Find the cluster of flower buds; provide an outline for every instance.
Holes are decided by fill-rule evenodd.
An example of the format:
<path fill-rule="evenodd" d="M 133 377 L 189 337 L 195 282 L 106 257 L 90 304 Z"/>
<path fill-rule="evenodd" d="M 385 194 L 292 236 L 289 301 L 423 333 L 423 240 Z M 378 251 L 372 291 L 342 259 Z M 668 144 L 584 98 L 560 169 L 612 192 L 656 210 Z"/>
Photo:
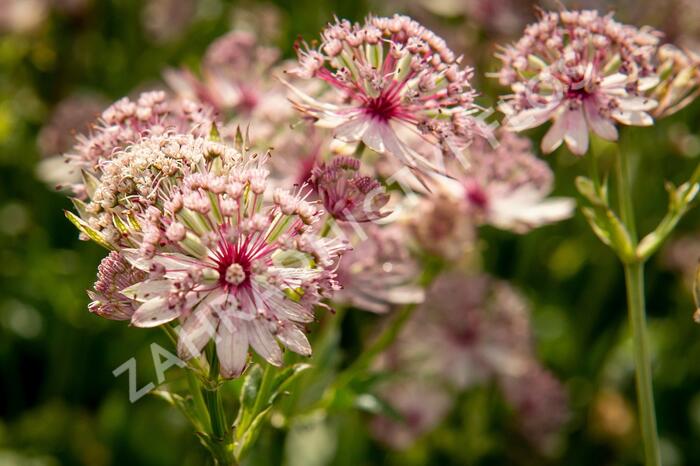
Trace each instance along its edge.
<path fill-rule="evenodd" d="M 359 175 L 360 163 L 358 159 L 339 155 L 327 163 L 321 163 L 312 169 L 311 182 L 318 194 L 328 214 L 339 221 L 364 222 L 374 221 L 387 216 L 390 212 L 380 212 L 389 200 L 389 196 L 382 185 L 372 177 Z"/>
<path fill-rule="evenodd" d="M 670 44 L 665 44 L 659 48 L 657 56 L 659 64 L 658 72 L 661 83 L 652 90 L 650 96 L 658 102 L 658 106 L 653 111 L 654 116 L 659 118 L 671 115 L 684 108 L 700 95 L 700 56 L 690 51 L 684 51 Z"/>
<path fill-rule="evenodd" d="M 565 10 L 560 12 L 543 12 L 538 22 L 528 26 L 519 41 L 504 48 L 498 56 L 504 64 L 497 75 L 502 85 L 510 86 L 513 93 L 505 98 L 501 105 L 509 130 L 520 131 L 538 126 L 553 119 L 552 126 L 542 141 L 542 150 L 546 153 L 553 152 L 564 140 L 572 152 L 578 155 L 586 154 L 589 143 L 589 129 L 606 140 L 616 140 L 618 136 L 616 123 L 641 126 L 650 125 L 654 122 L 649 113 L 658 103 L 646 95 L 658 82 L 655 59 L 660 33 L 647 28 L 640 29 L 616 22 L 611 15 L 601 16 L 594 10 L 574 11 Z"/>
<path fill-rule="evenodd" d="M 441 153 L 453 155 L 458 152 L 476 135 L 486 131 L 484 125 L 473 116 L 479 109 L 474 102 L 475 93 L 470 83 L 474 71 L 460 65 L 461 59 L 448 48 L 443 39 L 408 17 L 397 15 L 391 18 L 368 17 L 363 24 L 353 24 L 346 20 L 338 20 L 321 32 L 322 40 L 318 50 L 298 45 L 299 64 L 289 72 L 300 78 L 322 80 L 337 92 L 326 93 L 318 100 L 294 87 L 296 107 L 304 114 L 314 118 L 319 126 L 333 128 L 335 137 L 348 142 L 362 142 L 376 152 L 390 154 L 412 169 L 428 172 L 440 171 L 434 163 L 433 154 L 419 154 L 408 140 L 417 133 Z"/>
<path fill-rule="evenodd" d="M 133 215 L 162 202 L 161 188 L 177 182 L 188 172 L 209 167 L 215 170 L 228 170 L 241 160 L 241 154 L 226 144 L 187 134 L 168 134 L 147 137 L 114 153 L 107 159 L 99 159 L 95 173 L 84 171 L 85 200 L 73 199 L 84 227 L 90 230 L 90 235 L 100 236 L 104 242 L 114 245 L 129 245 L 128 225 L 133 222 Z"/>
<path fill-rule="evenodd" d="M 215 340 L 223 377 L 237 377 L 247 365 L 249 345 L 271 364 L 281 365 L 283 354 L 277 342 L 298 353 L 309 356 L 311 349 L 302 326 L 314 319 L 313 309 L 327 294 L 338 289 L 334 271 L 340 255 L 348 248 L 343 241 L 317 236 L 314 225 L 321 214 L 301 189 L 292 192 L 272 187 L 268 180 L 267 157 L 243 154 L 230 145 L 190 135 L 174 134 L 147 137 L 110 158 L 99 162 L 101 178 L 92 175 L 87 181 L 89 203 L 76 203 L 83 218 L 74 218 L 82 232 L 92 239 L 98 239 L 120 252 L 113 252 L 103 261 L 94 291 L 90 292 L 93 312 L 109 318 L 127 320 L 137 327 L 153 327 L 177 320 L 182 323 L 177 353 L 185 360 L 198 355 L 208 340 Z"/>
<path fill-rule="evenodd" d="M 163 135 L 171 133 L 191 134 L 198 136 L 208 136 L 212 129 L 213 119 L 211 110 L 190 101 L 177 101 L 170 99 L 163 91 L 143 92 L 135 102 L 125 97 L 107 108 L 93 127 L 90 135 L 78 135 L 78 143 L 65 157 L 66 163 L 77 173 L 85 171 L 99 178 L 103 164 L 130 145 L 139 142 L 141 138 L 150 135 Z M 84 183 L 70 186 L 78 197 L 84 197 L 86 187 Z"/>

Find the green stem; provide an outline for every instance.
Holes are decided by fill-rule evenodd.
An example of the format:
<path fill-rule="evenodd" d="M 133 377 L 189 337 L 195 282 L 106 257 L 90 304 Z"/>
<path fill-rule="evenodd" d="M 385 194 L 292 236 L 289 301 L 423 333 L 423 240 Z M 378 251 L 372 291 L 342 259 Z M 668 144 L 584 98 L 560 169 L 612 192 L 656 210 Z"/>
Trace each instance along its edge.
<path fill-rule="evenodd" d="M 349 384 L 361 373 L 370 367 L 376 357 L 391 345 L 396 339 L 404 325 L 412 314 L 415 308 L 415 304 L 408 304 L 401 309 L 394 317 L 393 321 L 390 324 L 376 340 L 348 367 L 338 375 L 333 383 L 326 389 L 322 398 L 311 410 L 327 408 L 331 403 L 336 392 Z"/>
<path fill-rule="evenodd" d="M 618 150 L 617 156 L 616 173 L 618 188 L 618 193 L 621 219 L 627 229 L 635 247 L 637 241 L 636 224 L 633 207 L 631 187 L 630 182 L 630 173 L 628 157 L 624 151 Z"/>
<path fill-rule="evenodd" d="M 625 264 L 625 277 L 627 289 L 628 311 L 633 337 L 634 354 L 636 374 L 636 388 L 645 456 L 645 465 L 650 466 L 661 466 L 660 449 L 656 421 L 653 393 L 651 359 L 646 324 L 644 289 L 644 267 L 642 263 Z"/>
<path fill-rule="evenodd" d="M 196 413 L 202 428 L 206 432 L 211 432 L 211 426 L 209 412 L 202 393 L 202 386 L 198 379 L 190 368 L 185 369 L 189 388 L 193 401 Z"/>
<path fill-rule="evenodd" d="M 252 411 L 253 417 L 263 410 L 267 400 L 269 397 L 269 391 L 274 378 L 275 369 L 271 364 L 265 363 L 262 379 Z"/>
<path fill-rule="evenodd" d="M 212 435 L 216 441 L 222 441 L 226 438 L 227 430 L 225 416 L 220 390 L 220 386 L 218 378 L 219 374 L 219 365 L 215 349 L 210 354 L 210 363 L 209 384 L 205 387 L 204 394 L 210 418 Z"/>
<path fill-rule="evenodd" d="M 637 396 L 646 466 L 661 466 L 661 461 L 653 394 L 651 361 L 646 322 L 645 300 L 644 293 L 644 262 L 640 260 L 624 262 L 628 310 L 633 340 Z M 618 193 L 622 221 L 628 230 L 635 250 L 637 246 L 637 238 L 630 179 L 629 167 L 627 154 L 623 151 L 618 151 L 617 175 Z"/>

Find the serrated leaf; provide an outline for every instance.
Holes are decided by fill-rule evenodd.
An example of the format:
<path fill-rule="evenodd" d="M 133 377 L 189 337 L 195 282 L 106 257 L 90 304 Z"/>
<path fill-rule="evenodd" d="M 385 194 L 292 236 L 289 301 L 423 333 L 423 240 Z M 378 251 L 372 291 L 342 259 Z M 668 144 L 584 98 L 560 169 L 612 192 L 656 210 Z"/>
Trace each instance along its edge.
<path fill-rule="evenodd" d="M 100 233 L 92 228 L 83 220 L 68 210 L 64 211 L 65 215 L 76 227 L 79 231 L 83 233 L 87 236 L 93 241 L 105 248 L 111 250 L 115 250 L 114 246 L 107 241 Z"/>

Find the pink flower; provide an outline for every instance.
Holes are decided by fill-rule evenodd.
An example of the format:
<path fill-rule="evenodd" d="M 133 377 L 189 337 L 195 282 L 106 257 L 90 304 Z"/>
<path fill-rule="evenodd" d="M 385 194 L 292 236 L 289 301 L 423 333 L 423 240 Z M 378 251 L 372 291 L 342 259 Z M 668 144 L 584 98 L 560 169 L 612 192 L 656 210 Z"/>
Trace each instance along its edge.
<path fill-rule="evenodd" d="M 419 264 L 411 255 L 405 241 L 405 232 L 398 226 L 386 226 L 368 225 L 363 231 L 363 235 L 355 238 L 353 242 L 353 250 L 344 255 L 339 265 L 337 279 L 342 288 L 334 294 L 334 301 L 376 313 L 385 313 L 391 310 L 393 306 L 422 302 L 424 298 L 424 289 L 417 283 L 421 272 Z"/>
<path fill-rule="evenodd" d="M 408 17 L 397 15 L 391 18 L 368 17 L 363 24 L 352 24 L 345 20 L 339 20 L 324 29 L 319 50 L 298 48 L 299 64 L 289 72 L 303 79 L 317 78 L 328 84 L 332 90 L 316 99 L 290 85 L 295 95 L 294 103 L 303 114 L 313 117 L 319 126 L 333 128 L 335 137 L 346 142 L 362 142 L 375 152 L 391 154 L 412 169 L 431 172 L 439 170 L 427 154 L 420 154 L 406 141 L 406 137 L 420 136 L 439 152 L 450 154 L 458 152 L 470 141 L 473 134 L 483 130 L 472 114 L 479 109 L 474 103 L 474 92 L 469 81 L 473 70 L 459 66 L 461 58 L 456 57 L 441 38 Z"/>
<path fill-rule="evenodd" d="M 163 76 L 177 94 L 187 99 L 203 102 L 221 113 L 234 112 L 238 114 L 251 115 L 264 99 L 271 98 L 268 91 L 272 91 L 274 87 L 271 74 L 272 68 L 279 58 L 279 52 L 273 48 L 261 46 L 253 34 L 241 31 L 233 31 L 215 40 L 208 48 L 202 62 L 202 80 L 198 78 L 188 70 L 167 70 Z M 283 90 L 282 86 L 277 83 L 278 91 Z"/>
<path fill-rule="evenodd" d="M 551 373 L 533 361 L 530 367 L 520 375 L 501 377 L 500 383 L 506 399 L 512 406 L 516 413 L 520 432 L 531 444 L 545 454 L 550 453 L 556 446 L 557 440 L 569 418 L 569 410 L 568 397 L 564 387 L 558 379 Z"/>
<path fill-rule="evenodd" d="M 690 51 L 684 51 L 670 44 L 665 44 L 659 48 L 657 56 L 659 63 L 659 75 L 662 81 L 650 93 L 651 97 L 657 100 L 659 104 L 653 111 L 654 116 L 658 118 L 669 116 L 681 110 L 694 101 L 700 94 L 700 56 Z"/>
<path fill-rule="evenodd" d="M 400 421 L 386 416 L 377 416 L 372 419 L 370 429 L 374 437 L 395 449 L 407 449 L 414 443 L 416 439 L 428 433 L 437 427 L 448 414 L 454 403 L 453 397 L 446 388 L 437 384 L 433 381 L 417 379 L 413 377 L 396 379 L 389 383 L 385 383 L 380 389 L 380 395 L 401 417 Z"/>
<path fill-rule="evenodd" d="M 498 56 L 503 62 L 503 67 L 497 74 L 501 83 L 510 87 L 514 94 L 505 97 L 500 107 L 506 117 L 506 127 L 513 131 L 521 131 L 538 126 L 549 120 L 554 122 L 542 141 L 542 150 L 546 153 L 553 152 L 564 140 L 573 154 L 582 155 L 588 151 L 590 130 L 606 140 L 618 140 L 617 123 L 628 125 L 647 126 L 654 123 L 648 112 L 658 104 L 653 100 L 644 94 L 658 83 L 654 62 L 659 33 L 646 28 L 640 29 L 613 21 L 612 15 L 601 16 L 595 11 L 565 11 L 542 13 L 540 21 L 528 26 L 523 37 L 515 44 L 505 47 Z"/>
<path fill-rule="evenodd" d="M 223 377 L 239 376 L 246 366 L 249 345 L 273 366 L 282 364 L 282 352 L 277 342 L 300 355 L 311 355 L 311 349 L 302 326 L 314 319 L 313 309 L 327 293 L 337 289 L 333 268 L 346 246 L 339 241 L 318 236 L 310 229 L 319 214 L 300 194 L 277 189 L 272 195 L 272 203 L 265 200 L 268 173 L 261 160 L 251 159 L 231 169 L 220 172 L 200 171 L 185 176 L 181 183 L 160 188 L 163 199 L 162 213 L 153 207 L 137 218 L 142 232 L 135 232 L 132 237 L 139 249 L 125 249 L 123 253 L 133 266 L 150 274 L 149 278 L 121 292 L 141 303 L 130 320 L 137 327 L 153 327 L 178 319 L 182 322 L 177 354 L 184 359 L 196 356 L 211 338 L 215 341 Z"/>
<path fill-rule="evenodd" d="M 548 165 L 532 153 L 530 140 L 504 131 L 499 133 L 499 141 L 495 147 L 483 139 L 476 141 L 469 150 L 471 165 L 464 175 L 458 177 L 460 185 L 455 192 L 466 201 L 468 213 L 479 223 L 486 223 L 499 228 L 522 233 L 536 227 L 568 218 L 572 215 L 575 207 L 575 200 L 568 198 L 547 198 L 553 188 L 553 174 Z"/>
<path fill-rule="evenodd" d="M 113 251 L 102 260 L 98 268 L 97 280 L 93 290 L 88 290 L 88 295 L 92 301 L 88 307 L 91 312 L 105 318 L 113 320 L 130 320 L 136 308 L 133 300 L 122 294 L 121 290 L 140 282 L 146 278 L 146 273 L 132 267 L 119 252 Z"/>
<path fill-rule="evenodd" d="M 106 109 L 92 129 L 91 134 L 78 136 L 78 142 L 71 152 L 65 154 L 66 162 L 77 173 L 84 170 L 100 178 L 102 165 L 116 154 L 130 146 L 139 142 L 144 136 L 180 133 L 204 136 L 209 136 L 213 122 L 211 110 L 188 101 L 177 102 L 172 100 L 162 91 L 154 91 L 141 94 L 136 102 L 126 98 L 121 99 Z M 78 197 L 85 197 L 85 184 L 76 184 L 72 186 Z"/>
<path fill-rule="evenodd" d="M 131 243 L 126 230 L 134 215 L 144 211 L 150 206 L 159 206 L 162 200 L 161 186 L 180 182 L 185 173 L 195 170 L 204 170 L 216 165 L 220 169 L 228 169 L 241 161 L 242 155 L 231 147 L 218 142 L 183 134 L 167 134 L 156 136 L 146 137 L 122 150 L 117 150 L 108 157 L 101 157 L 95 163 L 94 174 L 87 172 L 83 173 L 85 196 L 84 201 L 73 199 L 81 220 L 107 243 L 129 247 Z"/>
<path fill-rule="evenodd" d="M 363 176 L 358 173 L 360 168 L 360 161 L 354 158 L 342 156 L 337 156 L 327 163 L 322 162 L 312 170 L 311 183 L 317 192 L 328 214 L 339 221 L 366 222 L 377 220 L 386 216 L 390 213 L 380 211 L 386 205 L 390 197 L 379 182 L 368 176 Z"/>

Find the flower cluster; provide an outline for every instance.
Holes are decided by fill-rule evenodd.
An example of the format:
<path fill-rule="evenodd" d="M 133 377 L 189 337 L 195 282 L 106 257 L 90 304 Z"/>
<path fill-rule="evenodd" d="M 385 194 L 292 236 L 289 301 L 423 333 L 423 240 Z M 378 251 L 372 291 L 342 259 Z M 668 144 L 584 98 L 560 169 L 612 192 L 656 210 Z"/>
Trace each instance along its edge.
<path fill-rule="evenodd" d="M 90 311 L 102 317 L 113 320 L 130 320 L 136 308 L 134 301 L 123 294 L 121 291 L 148 278 L 146 273 L 132 267 L 126 260 L 122 254 L 113 250 L 109 255 L 102 260 L 98 268 L 97 280 L 92 290 L 87 291 L 91 301 L 89 307 Z"/>
<path fill-rule="evenodd" d="M 149 278 L 121 292 L 141 303 L 130 320 L 134 326 L 153 327 L 179 318 L 183 321 L 178 348 L 179 355 L 186 359 L 198 354 L 209 339 L 215 339 L 222 373 L 226 377 L 235 377 L 245 369 L 249 344 L 272 365 L 282 364 L 282 354 L 277 341 L 301 355 L 311 355 L 311 348 L 301 327 L 314 319 L 313 307 L 319 303 L 324 294 L 337 288 L 331 268 L 345 248 L 342 242 L 317 236 L 310 227 L 318 217 L 317 209 L 298 192 L 294 193 L 278 189 L 272 195 L 272 202 L 264 201 L 268 173 L 261 161 L 254 159 L 219 174 L 206 171 L 186 175 L 180 184 L 162 190 L 163 210 L 152 209 L 137 217 L 142 231 L 138 249 L 125 249 L 124 254 L 133 266 L 149 274 Z"/>
<path fill-rule="evenodd" d="M 334 295 L 335 301 L 375 313 L 386 313 L 396 306 L 423 302 L 424 290 L 417 282 L 420 272 L 420 265 L 411 255 L 405 243 L 404 231 L 395 225 L 384 227 L 371 225 L 363 231 L 363 235 L 352 242 L 353 250 L 344 255 L 337 272 L 337 280 L 343 288 Z"/>
<path fill-rule="evenodd" d="M 96 163 L 96 176 L 84 171 L 85 201 L 74 200 L 80 215 L 90 228 L 101 235 L 106 243 L 130 245 L 125 229 L 135 214 L 144 211 L 149 207 L 162 202 L 161 188 L 179 182 L 186 172 L 213 167 L 227 171 L 241 160 L 241 154 L 228 145 L 187 134 L 166 134 L 143 138 L 138 142 L 112 154 L 110 158 L 100 158 Z"/>
<path fill-rule="evenodd" d="M 444 418 L 453 402 L 449 389 L 461 390 L 487 380 L 495 380 L 501 385 L 506 399 L 520 415 L 518 419 L 528 439 L 538 446 L 550 443 L 567 419 L 567 404 L 565 394 L 560 384 L 541 368 L 535 358 L 529 319 L 529 309 L 522 297 L 507 284 L 484 275 L 466 276 L 456 273 L 448 273 L 438 277 L 428 290 L 424 303 L 417 309 L 393 346 L 385 354 L 379 365 L 379 369 L 398 371 L 398 375 L 382 386 L 381 392 L 389 403 L 406 419 L 405 425 L 381 416 L 375 423 L 375 435 L 396 447 L 406 446 L 415 438 L 435 427 Z M 550 402 L 548 411 L 540 409 L 538 404 Z M 410 367 L 410 378 L 402 377 L 402 371 Z M 544 389 L 531 391 L 535 383 Z"/>
<path fill-rule="evenodd" d="M 441 38 L 408 17 L 397 15 L 391 18 L 368 17 L 363 24 L 352 24 L 345 20 L 339 20 L 323 29 L 319 50 L 298 46 L 299 64 L 289 72 L 300 78 L 322 80 L 334 90 L 317 99 L 293 87 L 296 107 L 304 114 L 314 118 L 319 126 L 333 128 L 335 137 L 348 142 L 362 142 L 376 152 L 390 154 L 412 169 L 427 172 L 439 171 L 430 154 L 419 154 L 407 140 L 418 135 L 444 154 L 456 154 L 472 139 L 474 134 L 484 131 L 483 126 L 473 115 L 478 109 L 474 102 L 475 93 L 471 86 L 472 70 L 461 66 L 461 59 L 452 52 Z"/>
<path fill-rule="evenodd" d="M 529 25 L 519 41 L 504 48 L 498 56 L 504 65 L 497 74 L 501 84 L 509 86 L 513 93 L 502 102 L 501 109 L 506 116 L 506 125 L 510 130 L 520 131 L 538 126 L 552 119 L 553 124 L 542 141 L 542 150 L 546 153 L 553 152 L 564 140 L 572 152 L 578 155 L 586 154 L 589 143 L 589 129 L 606 140 L 616 140 L 618 136 L 616 124 L 647 126 L 654 122 L 649 113 L 658 103 L 645 94 L 658 83 L 655 61 L 659 32 L 646 28 L 640 29 L 616 22 L 611 15 L 601 16 L 594 10 L 542 12 L 539 22 Z"/>
<path fill-rule="evenodd" d="M 342 156 L 337 156 L 328 163 L 320 163 L 312 170 L 311 181 L 319 196 L 327 212 L 334 218 L 341 221 L 366 222 L 377 220 L 382 218 L 390 213 L 380 211 L 389 202 L 389 197 L 380 183 L 370 176 L 363 176 L 358 173 L 360 166 L 360 161 L 354 158 Z"/>
<path fill-rule="evenodd" d="M 563 198 L 547 198 L 553 188 L 553 174 L 548 165 L 533 154 L 530 140 L 504 131 L 499 133 L 499 142 L 495 147 L 484 140 L 477 140 L 470 148 L 470 159 L 471 165 L 464 176 L 460 177 L 461 189 L 457 191 L 467 200 L 467 209 L 476 222 L 490 224 L 498 228 L 507 229 L 522 233 L 534 227 L 568 218 L 572 215 L 575 204 L 573 199 Z"/>
<path fill-rule="evenodd" d="M 655 117 L 665 117 L 673 114 L 687 106 L 700 95 L 700 56 L 692 52 L 686 52 L 670 44 L 665 44 L 659 48 L 657 55 L 659 66 L 658 70 L 661 81 L 652 91 L 651 96 L 659 102 L 653 113 Z"/>
<path fill-rule="evenodd" d="M 172 101 L 163 91 L 143 92 L 135 102 L 127 98 L 119 100 L 104 111 L 90 134 L 78 136 L 78 143 L 65 157 L 68 164 L 75 172 L 86 171 L 99 178 L 104 163 L 131 144 L 139 142 L 141 138 L 150 135 L 162 135 L 170 133 L 185 133 L 201 136 L 208 136 L 212 128 L 213 120 L 211 110 L 189 101 Z M 82 184 L 76 184 L 71 187 L 78 197 L 84 197 L 86 186 Z"/>

